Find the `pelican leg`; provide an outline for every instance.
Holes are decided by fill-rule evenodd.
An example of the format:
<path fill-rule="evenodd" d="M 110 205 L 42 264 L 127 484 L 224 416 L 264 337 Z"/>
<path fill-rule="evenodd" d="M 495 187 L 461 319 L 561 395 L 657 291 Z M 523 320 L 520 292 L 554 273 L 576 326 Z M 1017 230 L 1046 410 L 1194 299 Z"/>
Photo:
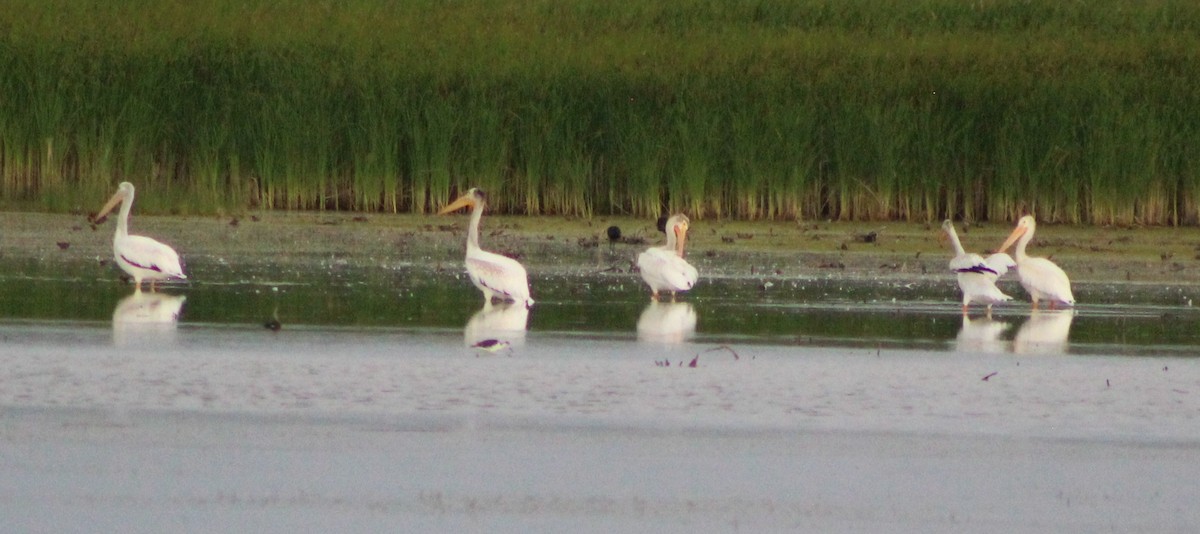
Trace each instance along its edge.
<path fill-rule="evenodd" d="M 993 305 L 989 304 L 986 307 L 986 313 L 985 315 L 987 319 L 991 319 L 992 317 L 992 306 Z"/>
<path fill-rule="evenodd" d="M 671 301 L 672 303 L 676 302 L 676 297 L 677 293 L 675 291 L 671 291 Z"/>
<path fill-rule="evenodd" d="M 150 283 L 150 291 L 152 292 L 156 292 L 156 279 L 151 278 Z"/>
<path fill-rule="evenodd" d="M 652 291 L 651 299 L 652 301 L 657 302 L 659 301 L 659 293 L 656 289 Z"/>
<path fill-rule="evenodd" d="M 1048 306 L 1050 310 L 1054 310 L 1057 309 L 1057 301 L 1055 300 L 1050 300 Z"/>
<path fill-rule="evenodd" d="M 969 315 L 968 312 L 968 304 L 963 302 L 962 307 L 962 315 L 966 316 Z"/>

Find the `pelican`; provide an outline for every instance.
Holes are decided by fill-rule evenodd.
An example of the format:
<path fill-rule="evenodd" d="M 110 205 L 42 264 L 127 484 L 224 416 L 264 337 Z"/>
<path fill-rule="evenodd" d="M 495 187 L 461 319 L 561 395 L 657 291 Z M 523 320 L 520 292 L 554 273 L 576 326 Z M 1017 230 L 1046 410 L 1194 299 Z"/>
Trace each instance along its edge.
<path fill-rule="evenodd" d="M 117 264 L 134 279 L 136 287 L 140 291 L 142 279 L 149 279 L 151 292 L 155 290 L 155 281 L 174 278 L 186 279 L 179 256 L 170 246 L 148 237 L 128 234 L 129 215 L 135 196 L 134 186 L 128 182 L 122 182 L 115 193 L 94 219 L 96 223 L 102 223 L 109 212 L 119 204 L 121 208 L 113 241 L 114 258 Z"/>
<path fill-rule="evenodd" d="M 942 225 L 942 229 L 952 245 L 955 256 L 949 263 L 950 269 L 956 273 L 958 284 L 962 293 L 962 313 L 966 316 L 970 302 L 980 302 L 986 304 L 989 315 L 993 304 L 1010 300 L 1012 298 L 1000 291 L 995 284 L 997 279 L 1016 264 L 1009 255 L 1002 252 L 990 255 L 986 259 L 978 254 L 966 252 L 958 237 L 952 221 L 947 218 Z"/>
<path fill-rule="evenodd" d="M 1058 302 L 1072 307 L 1075 303 L 1067 274 L 1059 267 L 1048 259 L 1040 257 L 1031 257 L 1026 254 L 1026 246 L 1032 240 L 1036 227 L 1035 219 L 1030 214 L 1020 218 L 1016 227 L 1000 248 L 1001 253 L 1017 242 L 1013 253 L 1020 282 L 1030 296 L 1033 308 L 1036 309 L 1040 300 L 1044 299 L 1049 301 L 1049 307 L 1053 310 Z"/>
<path fill-rule="evenodd" d="M 526 269 L 514 259 L 483 250 L 479 247 L 479 225 L 486 203 L 486 194 L 477 188 L 472 188 L 463 195 L 440 211 L 438 215 L 450 213 L 466 206 L 471 206 L 471 219 L 467 237 L 465 263 L 470 278 L 474 285 L 482 291 L 485 299 L 485 304 L 489 303 L 495 298 L 521 303 L 527 310 L 535 303 L 530 294 Z"/>
<path fill-rule="evenodd" d="M 683 255 L 689 223 L 688 216 L 677 213 L 666 221 L 666 244 L 659 247 L 653 247 L 640 254 L 637 262 L 642 277 L 652 290 L 652 300 L 658 300 L 660 291 L 670 291 L 674 300 L 675 293 L 692 289 L 698 278 L 698 270 L 684 260 Z"/>

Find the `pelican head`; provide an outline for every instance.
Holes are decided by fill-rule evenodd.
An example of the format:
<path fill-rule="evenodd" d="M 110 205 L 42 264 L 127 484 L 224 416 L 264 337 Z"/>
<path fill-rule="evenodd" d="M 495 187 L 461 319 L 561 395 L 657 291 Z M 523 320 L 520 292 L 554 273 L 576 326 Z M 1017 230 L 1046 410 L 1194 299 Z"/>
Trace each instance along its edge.
<path fill-rule="evenodd" d="M 464 207 L 469 207 L 473 209 L 477 206 L 483 206 L 486 201 L 486 196 L 485 192 L 477 188 L 471 188 L 457 199 L 438 212 L 439 215 L 448 214 Z"/>
<path fill-rule="evenodd" d="M 956 233 L 952 220 L 946 218 L 940 227 L 942 231 L 937 233 L 937 239 L 940 244 L 945 244 L 950 235 Z"/>
<path fill-rule="evenodd" d="M 92 221 L 96 224 L 101 224 L 105 222 L 108 214 L 115 208 L 125 202 L 131 202 L 134 196 L 135 191 L 134 187 L 131 183 L 126 181 L 119 184 L 117 191 L 94 217 Z"/>
<path fill-rule="evenodd" d="M 1026 243 L 1031 239 L 1036 227 L 1035 218 L 1031 215 L 1026 215 L 1020 218 L 1016 227 L 997 252 L 1004 252 L 1020 239 L 1022 243 Z M 1018 246 L 1018 251 L 1023 250 L 1024 246 Z M 1021 256 L 1020 252 L 1018 252 L 1017 256 Z"/>
<path fill-rule="evenodd" d="M 677 214 L 667 219 L 666 228 L 669 232 L 668 236 L 673 238 L 676 253 L 683 258 L 686 239 L 690 221 L 686 215 L 682 214 Z"/>

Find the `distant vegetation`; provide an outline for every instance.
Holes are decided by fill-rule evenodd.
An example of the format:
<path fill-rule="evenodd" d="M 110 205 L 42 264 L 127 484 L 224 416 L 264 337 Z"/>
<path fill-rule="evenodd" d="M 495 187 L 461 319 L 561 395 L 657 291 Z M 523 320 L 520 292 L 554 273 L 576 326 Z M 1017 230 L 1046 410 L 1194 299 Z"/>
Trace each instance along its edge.
<path fill-rule="evenodd" d="M 1200 224 L 1200 3 L 1191 1 L 883 0 L 681 0 L 618 2 L 607 0 L 204 0 L 0 0 L 0 205 L 61 211 L 96 208 L 122 179 L 139 185 L 139 212 L 214 213 L 263 208 L 431 212 L 466 185 L 488 189 L 494 209 L 508 213 L 591 215 L 613 213 L 654 216 L 664 209 L 686 211 L 694 217 L 936 220 L 945 217 L 1008 220 L 1030 210 L 1042 220 L 1097 223 Z"/>

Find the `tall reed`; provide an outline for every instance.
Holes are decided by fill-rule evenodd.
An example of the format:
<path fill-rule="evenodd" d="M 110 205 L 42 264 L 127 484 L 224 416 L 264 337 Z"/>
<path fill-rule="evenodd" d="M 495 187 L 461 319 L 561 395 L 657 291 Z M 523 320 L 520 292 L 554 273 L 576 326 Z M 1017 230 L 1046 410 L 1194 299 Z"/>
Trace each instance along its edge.
<path fill-rule="evenodd" d="M 871 220 L 1010 219 L 1029 211 L 1044 220 L 1101 224 L 1200 224 L 1200 125 L 1200 6 L 1184 0 L 1064 2 L 921 0 L 763 0 L 618 3 L 599 0 L 442 2 L 214 0 L 202 3 L 141 1 L 3 0 L 0 12 L 0 206 L 61 210 L 89 209 L 123 179 L 136 182 L 143 212 L 216 212 L 263 208 L 433 212 L 466 186 L 483 187 L 497 212 L 588 216 L 609 213 L 655 216 L 666 209 L 703 217 Z"/>

